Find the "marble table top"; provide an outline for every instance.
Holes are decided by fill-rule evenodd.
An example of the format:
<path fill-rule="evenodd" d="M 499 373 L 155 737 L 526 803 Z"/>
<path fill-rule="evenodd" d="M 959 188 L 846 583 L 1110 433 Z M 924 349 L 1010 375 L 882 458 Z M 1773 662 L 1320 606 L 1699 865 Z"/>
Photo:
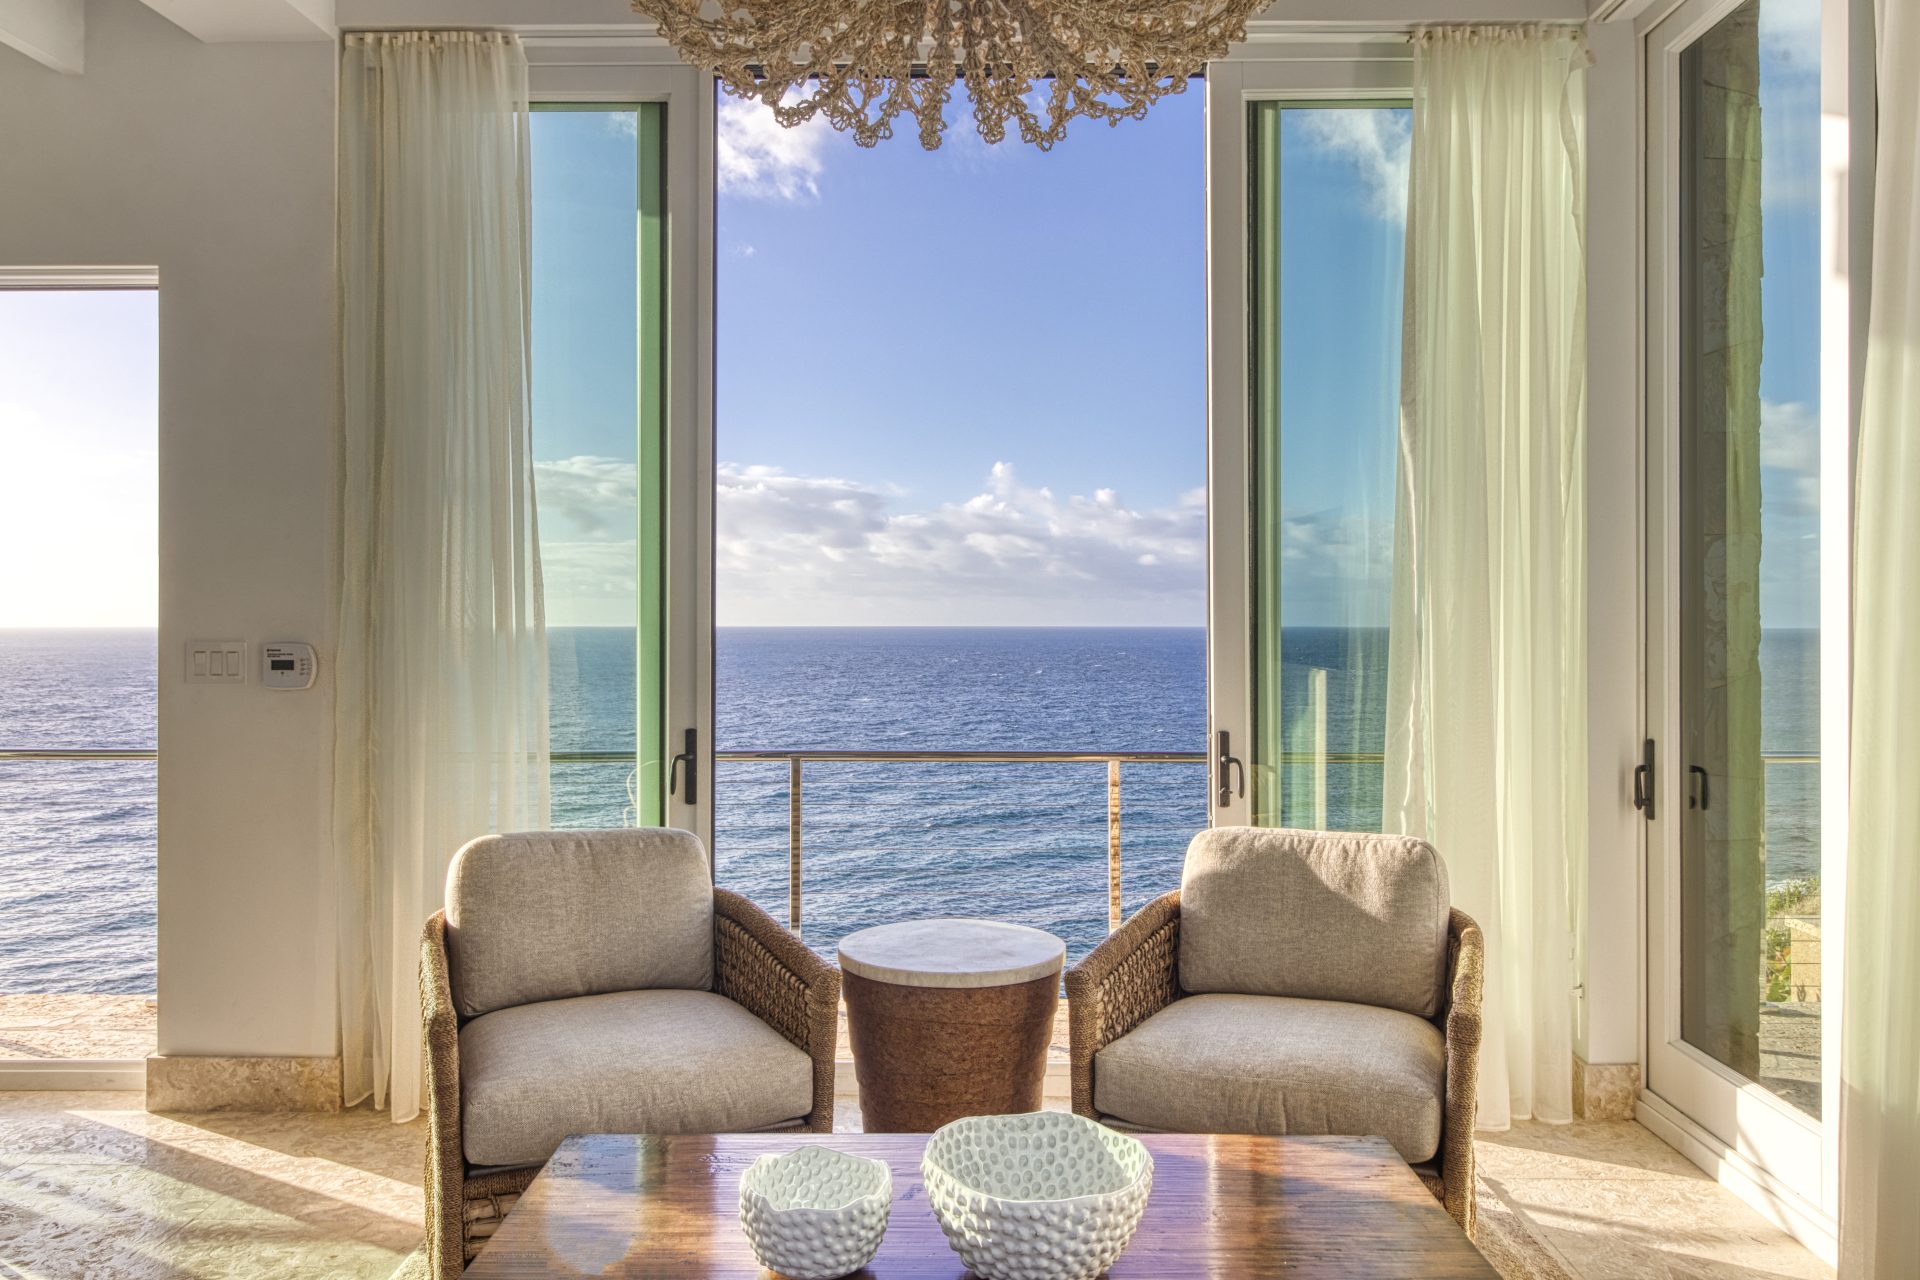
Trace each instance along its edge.
<path fill-rule="evenodd" d="M 993 987 L 1032 981 L 1059 973 L 1064 962 L 1065 944 L 1056 936 L 1028 926 L 977 919 L 931 919 L 876 926 L 847 935 L 839 944 L 838 961 L 842 970 L 870 980 L 898 985 L 946 988 Z"/>

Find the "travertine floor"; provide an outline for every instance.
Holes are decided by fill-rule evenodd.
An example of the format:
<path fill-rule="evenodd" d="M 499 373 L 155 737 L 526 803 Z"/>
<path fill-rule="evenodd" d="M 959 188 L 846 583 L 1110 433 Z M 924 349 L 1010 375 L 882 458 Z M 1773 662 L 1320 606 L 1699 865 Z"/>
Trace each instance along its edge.
<path fill-rule="evenodd" d="M 423 1125 L 393 1126 L 385 1116 L 359 1110 L 335 1115 L 150 1115 L 137 1093 L 0 1093 L 0 1276 L 52 1280 L 134 1277 L 387 1277 L 420 1240 Z"/>
<path fill-rule="evenodd" d="M 116 1280 L 120 1277 L 387 1277 L 420 1240 L 422 1123 L 394 1126 L 385 1116 L 359 1110 L 336 1115 L 149 1115 L 137 1093 L 0 1093 L 0 1276 L 22 1280 Z M 1827 1277 L 1831 1271 L 1640 1127 L 1628 1122 L 1594 1122 L 1565 1126 L 1523 1125 L 1480 1143 L 1484 1209 L 1501 1213 L 1571 1277 L 1594 1280 L 1634 1277 Z M 858 1102 L 846 1097 L 837 1102 L 837 1127 L 858 1128 Z"/>

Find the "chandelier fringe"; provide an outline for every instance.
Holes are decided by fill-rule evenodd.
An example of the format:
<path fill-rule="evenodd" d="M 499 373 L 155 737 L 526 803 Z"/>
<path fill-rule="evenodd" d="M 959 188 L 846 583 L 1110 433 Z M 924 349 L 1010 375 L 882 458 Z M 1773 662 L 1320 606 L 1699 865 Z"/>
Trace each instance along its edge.
<path fill-rule="evenodd" d="M 924 149 L 939 148 L 956 82 L 971 100 L 975 127 L 987 143 L 998 143 L 1013 127 L 1023 141 L 1045 150 L 1060 141 L 1074 118 L 1119 122 L 1142 117 L 1159 98 L 1186 90 L 1188 81 L 1244 37 L 1247 21 L 1267 0 L 638 0 L 633 9 L 655 20 L 666 39 L 692 64 L 715 75 L 728 94 L 765 103 L 788 128 L 820 116 L 867 148 L 893 136 L 896 119 L 911 117 Z"/>

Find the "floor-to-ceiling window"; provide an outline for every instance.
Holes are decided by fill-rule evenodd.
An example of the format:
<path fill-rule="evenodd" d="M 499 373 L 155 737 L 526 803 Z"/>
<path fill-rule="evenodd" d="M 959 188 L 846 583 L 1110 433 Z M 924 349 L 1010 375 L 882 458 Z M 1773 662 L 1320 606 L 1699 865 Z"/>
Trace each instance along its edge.
<path fill-rule="evenodd" d="M 154 1051 L 156 960 L 157 293 L 151 288 L 0 288 L 0 546 L 5 564 L 0 599 L 0 1065 L 25 1068 L 33 1060 L 139 1061 Z"/>

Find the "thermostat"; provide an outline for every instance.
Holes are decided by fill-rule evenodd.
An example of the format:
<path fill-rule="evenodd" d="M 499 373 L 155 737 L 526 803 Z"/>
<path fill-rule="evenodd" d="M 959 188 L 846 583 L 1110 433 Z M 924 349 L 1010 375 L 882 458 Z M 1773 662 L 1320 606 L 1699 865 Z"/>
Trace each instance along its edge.
<path fill-rule="evenodd" d="M 302 642 L 266 642 L 262 647 L 262 685 L 268 689 L 287 690 L 300 690 L 310 688 L 315 681 L 316 661 L 313 646 Z"/>

